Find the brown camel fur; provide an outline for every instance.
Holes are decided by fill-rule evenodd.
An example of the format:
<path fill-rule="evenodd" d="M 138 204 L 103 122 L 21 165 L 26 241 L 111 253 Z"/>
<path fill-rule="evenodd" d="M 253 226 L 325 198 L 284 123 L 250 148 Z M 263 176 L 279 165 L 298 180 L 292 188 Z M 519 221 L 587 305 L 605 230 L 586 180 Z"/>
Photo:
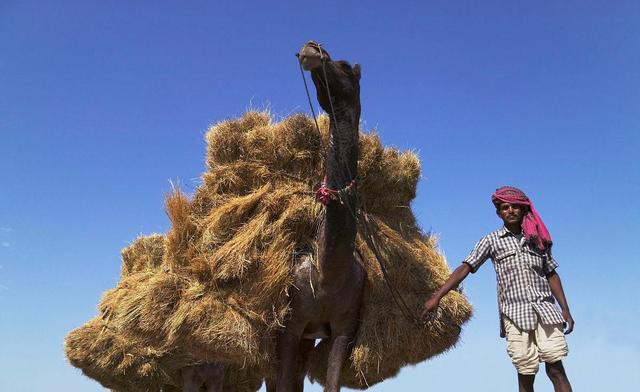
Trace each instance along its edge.
<path fill-rule="evenodd" d="M 220 363 L 202 363 L 184 368 L 181 370 L 182 382 L 182 392 L 199 392 L 203 391 L 208 392 L 222 392 L 223 390 L 224 383 L 227 366 Z"/>
<path fill-rule="evenodd" d="M 325 215 L 319 227 L 317 238 L 317 261 L 310 257 L 303 258 L 297 262 L 294 268 L 294 284 L 290 291 L 291 303 L 291 317 L 286 321 L 284 331 L 278 336 L 277 349 L 280 363 L 277 378 L 277 392 L 302 392 L 305 373 L 304 364 L 317 339 L 330 339 L 330 352 L 328 361 L 325 391 L 335 392 L 340 389 L 340 376 L 358 329 L 359 318 L 365 274 L 355 250 L 355 239 L 357 231 L 356 205 L 357 201 L 356 184 L 358 153 L 358 132 L 360 113 L 360 67 L 356 63 L 353 67 L 345 61 L 332 61 L 328 53 L 315 42 L 311 41 L 301 49 L 298 55 L 304 69 L 310 71 L 321 107 L 329 114 L 331 138 L 325 161 L 326 187 L 343 192 L 334 193 L 326 205 Z"/>

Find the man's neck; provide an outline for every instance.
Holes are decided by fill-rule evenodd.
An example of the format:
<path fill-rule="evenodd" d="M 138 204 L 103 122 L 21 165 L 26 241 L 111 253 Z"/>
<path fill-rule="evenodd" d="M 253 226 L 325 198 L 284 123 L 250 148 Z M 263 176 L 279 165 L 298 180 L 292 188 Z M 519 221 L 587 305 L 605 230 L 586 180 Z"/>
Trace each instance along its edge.
<path fill-rule="evenodd" d="M 505 228 L 510 232 L 515 235 L 519 235 L 522 233 L 522 229 L 520 225 L 505 225 Z"/>

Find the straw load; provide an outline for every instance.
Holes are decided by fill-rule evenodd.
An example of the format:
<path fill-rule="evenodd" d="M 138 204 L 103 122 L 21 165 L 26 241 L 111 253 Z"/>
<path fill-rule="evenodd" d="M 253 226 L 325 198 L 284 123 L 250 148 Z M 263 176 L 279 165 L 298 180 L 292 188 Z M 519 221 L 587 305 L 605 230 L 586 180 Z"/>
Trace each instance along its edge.
<path fill-rule="evenodd" d="M 105 293 L 99 305 L 99 315 L 68 335 L 65 342 L 65 351 L 69 361 L 86 375 L 98 381 L 105 387 L 120 392 L 175 391 L 180 391 L 181 379 L 179 370 L 204 361 L 193 356 L 162 334 L 156 334 L 155 329 L 166 320 L 183 289 L 189 285 L 184 278 L 165 270 L 163 261 L 166 239 L 164 235 L 155 234 L 140 237 L 122 251 L 121 279 L 117 286 Z M 263 379 L 256 371 L 248 367 L 240 368 L 231 366 L 227 371 L 224 387 L 225 392 L 253 392 L 259 389 Z"/>
<path fill-rule="evenodd" d="M 312 119 L 299 113 L 275 123 L 268 113 L 250 111 L 240 118 L 216 124 L 207 132 L 207 169 L 192 198 L 177 190 L 167 197 L 166 207 L 172 226 L 167 235 L 142 238 L 123 251 L 122 278 L 117 288 L 106 294 L 100 307 L 101 315 L 67 337 L 67 356 L 90 377 L 113 377 L 130 377 L 130 384 L 111 388 L 135 391 L 146 385 L 175 384 L 176 370 L 193 363 L 215 361 L 231 364 L 233 371 L 243 372 L 244 385 L 255 384 L 254 380 L 275 375 L 275 339 L 288 314 L 288 291 L 292 284 L 291 267 L 301 257 L 315 257 L 315 234 L 324 209 L 312 196 L 323 174 L 323 161 L 329 138 L 327 116 L 319 117 L 319 133 Z M 410 208 L 420 174 L 420 164 L 415 154 L 383 147 L 377 134 L 361 132 L 358 187 L 361 207 L 359 219 L 361 223 L 356 244 L 367 272 L 360 327 L 350 358 L 343 372 L 342 385 L 362 389 L 395 375 L 403 366 L 419 363 L 456 345 L 461 325 L 469 319 L 472 308 L 460 292 L 452 292 L 441 301 L 441 312 L 435 321 L 420 326 L 403 312 L 390 292 L 372 248 L 374 242 L 388 273 L 390 286 L 397 288 L 403 300 L 415 314 L 431 293 L 444 282 L 450 273 L 433 237 L 420 231 Z M 320 343 L 311 353 L 308 366 L 310 378 L 323 384 L 327 361 L 327 345 Z M 114 331 L 109 341 L 94 347 L 98 330 Z M 106 352 L 116 349 L 125 353 L 131 347 L 133 359 L 110 358 Z M 86 342 L 77 336 L 86 334 Z"/>

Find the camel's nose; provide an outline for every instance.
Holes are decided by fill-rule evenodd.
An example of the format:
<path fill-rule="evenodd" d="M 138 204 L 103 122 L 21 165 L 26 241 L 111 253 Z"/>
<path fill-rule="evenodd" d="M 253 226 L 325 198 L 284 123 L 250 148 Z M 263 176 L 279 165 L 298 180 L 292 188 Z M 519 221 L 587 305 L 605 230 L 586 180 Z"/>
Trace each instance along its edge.
<path fill-rule="evenodd" d="M 303 48 L 297 55 L 298 58 L 302 65 L 303 69 L 309 71 L 322 65 L 322 61 L 320 55 L 316 52 L 309 52 Z"/>

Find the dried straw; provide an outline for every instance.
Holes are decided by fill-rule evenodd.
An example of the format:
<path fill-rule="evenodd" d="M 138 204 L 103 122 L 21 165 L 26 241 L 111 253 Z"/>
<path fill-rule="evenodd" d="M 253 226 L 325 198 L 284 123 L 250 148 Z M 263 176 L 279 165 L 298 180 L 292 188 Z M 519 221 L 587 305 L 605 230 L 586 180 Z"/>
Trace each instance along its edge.
<path fill-rule="evenodd" d="M 323 208 L 313 200 L 313 192 L 323 174 L 324 152 L 328 145 L 328 118 L 319 117 L 320 133 L 311 118 L 299 113 L 275 123 L 267 112 L 249 112 L 240 118 L 215 124 L 207 134 L 207 169 L 192 199 L 175 189 L 166 199 L 166 210 L 173 226 L 165 236 L 156 235 L 139 239 L 123 251 L 122 279 L 116 288 L 106 293 L 100 306 L 101 315 L 67 337 L 67 355 L 73 364 L 111 388 L 133 391 L 163 384 L 175 384 L 179 369 L 197 362 L 218 361 L 230 364 L 236 372 L 242 369 L 245 379 L 258 380 L 265 376 L 272 377 L 275 366 L 275 337 L 289 313 L 288 298 L 292 266 L 300 257 L 314 256 L 316 230 Z M 371 225 L 373 239 L 382 255 L 391 280 L 409 306 L 416 309 L 446 280 L 450 271 L 433 238 L 421 232 L 410 209 L 420 174 L 420 164 L 416 154 L 383 147 L 376 133 L 360 133 L 359 186 L 363 210 Z M 349 362 L 343 372 L 342 385 L 362 389 L 395 375 L 404 366 L 417 363 L 452 348 L 458 340 L 459 328 L 471 316 L 471 308 L 462 294 L 454 291 L 443 299 L 441 317 L 427 326 L 418 325 L 402 313 L 390 294 L 377 261 L 360 230 L 356 244 L 367 273 L 360 327 Z M 326 372 L 327 344 L 321 343 L 310 353 L 309 377 L 322 383 Z M 137 360 L 128 361 L 113 350 L 132 353 Z"/>

